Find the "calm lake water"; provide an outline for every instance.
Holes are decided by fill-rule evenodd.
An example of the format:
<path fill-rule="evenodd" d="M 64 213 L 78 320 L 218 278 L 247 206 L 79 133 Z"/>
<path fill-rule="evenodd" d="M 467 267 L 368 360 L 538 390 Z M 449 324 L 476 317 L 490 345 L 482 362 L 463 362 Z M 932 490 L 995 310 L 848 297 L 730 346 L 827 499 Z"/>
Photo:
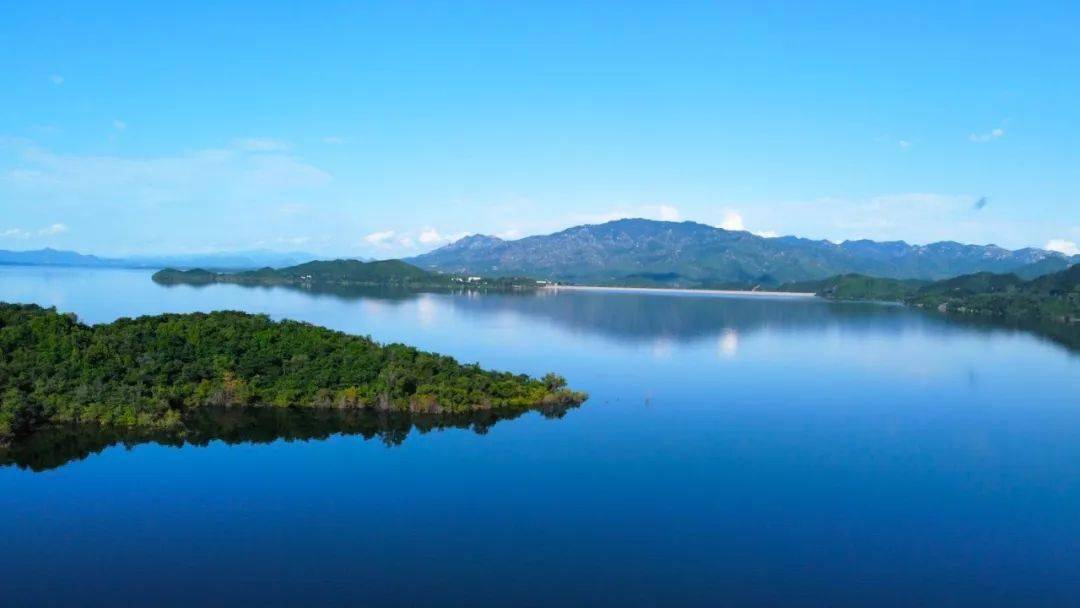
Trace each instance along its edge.
<path fill-rule="evenodd" d="M 802 604 L 806 605 L 1077 604 L 1080 598 L 1080 354 L 1032 333 L 957 322 L 893 306 L 692 295 L 549 292 L 524 295 L 328 294 L 222 285 L 201 288 L 157 286 L 146 271 L 0 267 L 0 300 L 53 305 L 91 323 L 150 313 L 234 309 L 299 319 L 384 341 L 400 341 L 494 368 L 537 374 L 555 370 L 592 398 L 558 419 L 531 413 L 484 427 L 398 430 L 397 438 L 348 433 L 313 440 L 207 441 L 181 447 L 150 442 L 94 447 L 81 457 L 43 467 L 0 466 L 0 591 L 3 604 L 246 604 L 645 605 Z"/>

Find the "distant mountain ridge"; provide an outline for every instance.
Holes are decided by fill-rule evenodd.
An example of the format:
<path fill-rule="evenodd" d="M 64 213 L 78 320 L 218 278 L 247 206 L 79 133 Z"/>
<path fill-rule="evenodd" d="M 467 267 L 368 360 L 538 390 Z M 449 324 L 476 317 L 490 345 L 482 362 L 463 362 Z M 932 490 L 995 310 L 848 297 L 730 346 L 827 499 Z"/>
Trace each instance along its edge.
<path fill-rule="evenodd" d="M 317 259 L 315 255 L 303 252 L 279 252 L 268 250 L 259 250 L 197 254 L 157 255 L 142 255 L 117 258 L 108 258 L 49 248 L 19 251 L 0 250 L 0 264 L 58 266 L 133 268 L 203 268 L 239 270 L 259 268 L 269 266 L 274 267 L 291 266 Z"/>
<path fill-rule="evenodd" d="M 113 266 L 119 261 L 90 255 L 86 255 L 75 252 L 58 250 L 50 248 L 20 251 L 0 250 L 0 264 L 51 265 L 74 266 Z"/>
<path fill-rule="evenodd" d="M 859 240 L 837 243 L 793 237 L 764 238 L 745 231 L 731 231 L 693 222 L 669 222 L 640 219 L 622 219 L 601 224 L 576 226 L 559 232 L 509 241 L 486 235 L 471 236 L 407 261 L 428 270 L 489 276 L 522 276 L 578 283 L 694 287 L 778 285 L 788 282 L 814 280 L 847 273 L 902 279 L 938 280 L 977 272 L 1025 272 L 1031 276 L 1059 271 L 1080 260 L 1080 256 L 1068 257 L 1059 253 L 1033 248 L 1012 251 L 993 245 L 968 245 L 949 241 L 913 246 L 902 241 L 882 242 Z"/>

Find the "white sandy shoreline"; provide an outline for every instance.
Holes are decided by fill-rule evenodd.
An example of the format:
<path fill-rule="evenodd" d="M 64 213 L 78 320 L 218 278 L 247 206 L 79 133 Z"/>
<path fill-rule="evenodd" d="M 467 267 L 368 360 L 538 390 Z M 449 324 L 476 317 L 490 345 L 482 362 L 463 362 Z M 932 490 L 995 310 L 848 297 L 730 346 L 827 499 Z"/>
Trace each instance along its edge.
<path fill-rule="evenodd" d="M 546 285 L 544 289 L 557 290 L 590 291 L 625 292 L 638 293 L 659 293 L 716 295 L 762 297 L 797 298 L 811 298 L 817 295 L 811 292 L 787 292 L 769 291 L 697 289 L 685 288 L 621 287 L 573 285 Z"/>

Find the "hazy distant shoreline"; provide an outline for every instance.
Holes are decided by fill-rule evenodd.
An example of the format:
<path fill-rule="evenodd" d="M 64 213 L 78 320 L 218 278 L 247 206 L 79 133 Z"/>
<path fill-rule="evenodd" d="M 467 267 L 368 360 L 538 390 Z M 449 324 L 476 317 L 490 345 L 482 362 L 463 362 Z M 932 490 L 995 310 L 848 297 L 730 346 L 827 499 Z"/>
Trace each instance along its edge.
<path fill-rule="evenodd" d="M 801 298 L 811 298 L 817 295 L 812 292 L 787 292 L 758 290 L 754 291 L 748 290 L 729 290 L 678 288 L 599 286 L 575 285 L 546 285 L 543 289 L 558 290 L 596 291 L 631 292 L 643 292 L 650 293 L 655 292 L 668 293 L 703 294 L 764 297 Z"/>

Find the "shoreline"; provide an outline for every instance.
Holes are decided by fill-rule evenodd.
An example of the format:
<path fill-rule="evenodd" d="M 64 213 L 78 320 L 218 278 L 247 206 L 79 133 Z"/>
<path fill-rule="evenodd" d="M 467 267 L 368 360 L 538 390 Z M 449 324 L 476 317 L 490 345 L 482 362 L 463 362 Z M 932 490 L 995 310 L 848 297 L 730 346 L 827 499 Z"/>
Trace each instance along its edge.
<path fill-rule="evenodd" d="M 589 286 L 585 285 L 545 285 L 542 289 L 553 290 L 598 291 L 615 292 L 646 293 L 692 294 L 735 296 L 793 298 L 813 298 L 818 296 L 812 292 L 787 292 L 759 290 L 755 291 L 747 290 L 728 290 L 680 288 L 644 287 Z"/>

